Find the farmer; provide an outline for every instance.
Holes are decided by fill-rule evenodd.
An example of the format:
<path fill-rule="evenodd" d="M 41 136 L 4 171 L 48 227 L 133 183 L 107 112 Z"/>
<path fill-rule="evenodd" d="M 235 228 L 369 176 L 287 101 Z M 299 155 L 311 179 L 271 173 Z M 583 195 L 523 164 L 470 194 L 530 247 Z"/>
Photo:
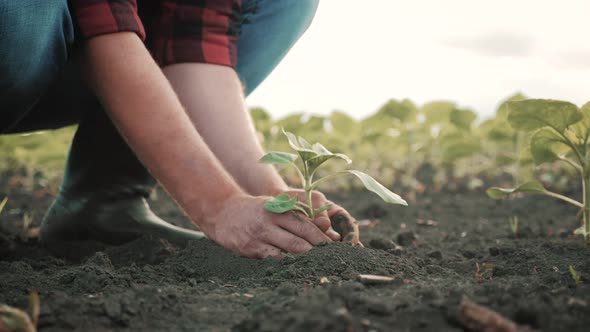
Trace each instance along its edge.
<path fill-rule="evenodd" d="M 339 240 L 341 236 L 331 228 L 328 215 L 347 214 L 342 208 L 334 207 L 311 222 L 301 222 L 292 214 L 277 215 L 265 211 L 263 205 L 270 197 L 283 192 L 303 196 L 302 192 L 290 189 L 272 166 L 257 163 L 263 153 L 244 103 L 244 97 L 257 87 L 279 62 L 310 24 L 320 0 L 218 0 L 214 1 L 80 0 L 0 0 L 0 133 L 20 133 L 79 124 L 68 157 L 63 181 L 59 193 L 42 222 L 41 240 L 44 244 L 90 239 L 119 244 L 147 233 L 174 242 L 207 237 L 228 249 L 247 257 L 277 256 L 284 252 L 302 253 L 321 242 Z M 156 184 L 155 176 L 203 233 L 177 227 L 157 217 L 148 207 L 146 199 Z M 317 191 L 313 196 L 316 204 L 325 204 L 326 198 Z"/>

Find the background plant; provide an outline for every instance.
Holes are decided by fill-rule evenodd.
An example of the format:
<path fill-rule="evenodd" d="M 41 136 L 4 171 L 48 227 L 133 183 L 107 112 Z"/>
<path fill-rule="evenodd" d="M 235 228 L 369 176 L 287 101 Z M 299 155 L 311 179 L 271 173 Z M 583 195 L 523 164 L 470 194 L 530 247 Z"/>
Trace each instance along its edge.
<path fill-rule="evenodd" d="M 320 141 L 329 151 L 345 154 L 355 161 L 356 166 L 377 178 L 388 188 L 392 188 L 410 202 L 423 192 L 467 190 L 480 190 L 483 181 L 487 186 L 495 185 L 511 186 L 538 178 L 547 189 L 562 192 L 572 187 L 572 180 L 577 174 L 574 168 L 548 163 L 535 167 L 528 143 L 529 137 L 535 133 L 512 129 L 509 124 L 507 102 L 526 99 L 522 94 L 515 94 L 501 102 L 495 114 L 484 121 L 477 118 L 475 112 L 449 101 L 439 100 L 419 105 L 408 99 L 392 99 L 385 102 L 371 114 L 359 119 L 339 110 L 325 116 L 296 112 L 275 120 L 267 110 L 253 107 L 250 112 L 259 137 L 266 151 L 287 151 L 290 147 L 288 142 L 284 140 L 281 128 L 305 137 L 310 141 Z M 29 135 L 0 135 L 0 182 L 10 186 L 21 185 L 28 189 L 42 189 L 46 192 L 55 193 L 61 177 L 68 149 L 75 127 Z M 361 184 L 352 177 L 337 177 L 323 187 L 324 191 L 353 189 Z M 286 169 L 283 175 L 290 185 L 298 184 L 300 180 L 295 169 Z M 317 171 L 316 176 L 321 177 L 338 169 L 338 163 L 327 163 Z"/>
<path fill-rule="evenodd" d="M 564 201 L 578 207 L 582 210 L 582 227 L 576 230 L 576 234 L 581 234 L 590 245 L 590 102 L 579 108 L 570 102 L 551 100 L 531 99 L 529 100 L 511 102 L 507 103 L 508 113 L 508 121 L 515 130 L 532 133 L 529 143 L 530 151 L 535 165 L 558 162 L 577 171 L 582 188 L 582 198 L 581 202 L 555 192 L 546 189 L 540 181 L 530 181 L 514 188 L 506 189 L 495 187 L 490 188 L 486 191 L 491 198 L 498 199 L 514 193 L 535 193 L 547 195 Z"/>

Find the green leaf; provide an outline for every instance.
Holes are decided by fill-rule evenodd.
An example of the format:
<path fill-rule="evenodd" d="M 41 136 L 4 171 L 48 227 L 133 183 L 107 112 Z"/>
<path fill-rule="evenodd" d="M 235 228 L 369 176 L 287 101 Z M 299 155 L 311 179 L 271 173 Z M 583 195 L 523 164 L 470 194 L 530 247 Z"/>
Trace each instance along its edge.
<path fill-rule="evenodd" d="M 303 113 L 296 113 L 291 115 L 290 115 L 276 121 L 275 125 L 279 128 L 282 128 L 287 131 L 294 132 L 299 131 L 303 126 Z"/>
<path fill-rule="evenodd" d="M 588 137 L 590 137 L 590 101 L 580 108 L 580 110 L 583 116 L 582 121 L 579 122 L 571 126 L 571 128 L 575 134 L 584 145 Z"/>
<path fill-rule="evenodd" d="M 265 155 L 259 160 L 260 163 L 273 164 L 290 164 L 297 160 L 298 156 L 294 154 L 283 152 L 270 152 Z"/>
<path fill-rule="evenodd" d="M 351 117 L 345 113 L 336 111 L 331 114 L 330 120 L 332 127 L 334 131 L 342 134 L 349 135 L 356 133 L 358 126 L 355 120 Z"/>
<path fill-rule="evenodd" d="M 530 181 L 519 186 L 515 188 L 510 188 L 512 189 L 493 187 L 487 189 L 486 194 L 493 199 L 500 199 L 505 197 L 511 194 L 520 192 L 537 193 L 546 193 L 545 189 L 541 183 L 537 181 Z"/>
<path fill-rule="evenodd" d="M 344 154 L 338 153 L 333 153 L 326 148 L 320 143 L 316 143 L 312 146 L 312 150 L 318 155 L 315 157 L 311 158 L 307 161 L 310 173 L 312 173 L 322 164 L 328 160 L 335 158 L 341 159 L 345 161 L 349 164 L 352 162 L 350 158 Z"/>
<path fill-rule="evenodd" d="M 327 120 L 323 117 L 319 116 L 311 116 L 304 125 L 303 127 L 306 131 L 311 132 L 320 132 L 324 130 L 324 122 Z"/>
<path fill-rule="evenodd" d="M 370 176 L 360 171 L 354 170 L 347 170 L 343 172 L 346 172 L 352 174 L 359 178 L 365 187 L 365 188 L 381 197 L 384 201 L 388 203 L 406 205 L 407 207 L 407 202 L 398 195 L 392 192 L 374 179 Z"/>
<path fill-rule="evenodd" d="M 281 194 L 267 201 L 264 206 L 267 211 L 279 214 L 298 209 L 300 207 L 297 207 L 298 195 L 291 198 L 286 194 Z"/>
<path fill-rule="evenodd" d="M 404 122 L 410 118 L 415 115 L 416 109 L 412 103 L 405 100 L 402 103 L 394 99 L 391 99 L 386 103 L 379 109 L 377 113 L 385 115 L 388 117 L 397 119 Z"/>
<path fill-rule="evenodd" d="M 499 119 L 503 121 L 507 119 L 508 114 L 508 110 L 507 106 L 508 102 L 521 101 L 525 100 L 529 98 L 524 95 L 520 93 L 517 93 L 513 95 L 504 100 L 499 106 L 496 112 L 496 119 Z"/>
<path fill-rule="evenodd" d="M 557 134 L 553 129 L 547 128 L 543 128 L 538 131 L 531 137 L 530 150 L 535 164 L 539 165 L 543 163 L 549 163 L 560 159 L 559 155 L 565 152 L 569 149 L 562 137 Z"/>
<path fill-rule="evenodd" d="M 255 120 L 269 121 L 271 118 L 270 114 L 264 109 L 259 107 L 254 107 L 256 108 L 252 108 L 249 110 L 252 118 Z"/>
<path fill-rule="evenodd" d="M 314 157 L 318 154 L 313 150 L 311 144 L 301 137 L 298 137 L 291 133 L 284 130 L 282 131 L 288 139 L 289 144 L 292 148 L 298 152 L 304 162 Z"/>
<path fill-rule="evenodd" d="M 8 199 L 8 196 L 6 196 L 0 203 L 0 213 L 1 213 L 7 203 Z"/>
<path fill-rule="evenodd" d="M 459 128 L 467 130 L 471 128 L 473 122 L 477 117 L 476 113 L 470 110 L 454 109 L 450 114 L 450 120 L 453 124 Z"/>
<path fill-rule="evenodd" d="M 425 118 L 425 122 L 429 124 L 445 123 L 449 122 L 451 112 L 456 109 L 456 105 L 454 103 L 446 101 L 435 101 L 426 104 L 422 107 L 421 111 Z"/>
<path fill-rule="evenodd" d="M 477 128 L 476 133 L 483 136 L 488 138 L 488 139 L 497 143 L 502 143 L 508 141 L 513 141 L 515 132 L 508 124 L 506 120 L 501 119 L 498 117 L 493 118 L 482 122 Z"/>
<path fill-rule="evenodd" d="M 481 151 L 480 141 L 474 139 L 470 140 L 465 139 L 463 140 L 457 140 L 443 144 L 442 151 L 442 159 L 446 162 L 453 162 L 458 160 L 464 158 L 471 156 Z"/>
<path fill-rule="evenodd" d="M 352 161 L 349 157 L 341 153 L 333 153 L 321 144 L 320 143 L 316 143 L 312 146 L 312 150 L 317 153 L 318 157 L 324 156 L 328 156 L 335 157 L 345 160 L 349 165 Z"/>
<path fill-rule="evenodd" d="M 562 101 L 537 99 L 531 99 L 527 100 L 514 102 L 508 102 L 506 107 L 509 109 L 508 121 L 515 130 L 530 131 L 536 130 L 547 126 L 551 127 L 559 133 L 563 134 L 566 128 L 571 125 L 583 119 L 582 113 L 578 110 L 577 106 L 571 103 Z"/>

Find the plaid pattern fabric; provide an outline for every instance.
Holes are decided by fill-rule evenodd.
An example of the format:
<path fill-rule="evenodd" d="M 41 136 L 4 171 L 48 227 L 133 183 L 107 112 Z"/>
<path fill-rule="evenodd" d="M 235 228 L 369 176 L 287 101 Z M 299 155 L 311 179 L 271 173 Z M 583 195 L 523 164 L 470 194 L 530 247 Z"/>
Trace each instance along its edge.
<path fill-rule="evenodd" d="M 71 0 L 72 13 L 83 38 L 90 38 L 98 35 L 124 31 L 135 32 L 143 40 L 158 64 L 162 66 L 183 62 L 198 62 L 225 65 L 235 67 L 237 60 L 236 44 L 240 20 L 241 0 L 86 0 Z"/>

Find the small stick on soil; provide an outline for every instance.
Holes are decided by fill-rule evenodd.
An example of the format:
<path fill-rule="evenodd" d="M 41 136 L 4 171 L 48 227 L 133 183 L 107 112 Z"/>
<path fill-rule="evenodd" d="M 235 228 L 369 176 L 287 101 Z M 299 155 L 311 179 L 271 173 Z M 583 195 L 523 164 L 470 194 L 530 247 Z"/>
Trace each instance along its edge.
<path fill-rule="evenodd" d="M 466 328 L 474 331 L 491 332 L 531 332 L 533 330 L 527 326 L 521 326 L 504 317 L 492 310 L 479 305 L 464 297 L 461 301 L 458 318 L 460 323 Z"/>
<path fill-rule="evenodd" d="M 366 274 L 359 274 L 357 278 L 361 283 L 366 284 L 384 284 L 393 282 L 396 279 L 392 277 Z"/>

